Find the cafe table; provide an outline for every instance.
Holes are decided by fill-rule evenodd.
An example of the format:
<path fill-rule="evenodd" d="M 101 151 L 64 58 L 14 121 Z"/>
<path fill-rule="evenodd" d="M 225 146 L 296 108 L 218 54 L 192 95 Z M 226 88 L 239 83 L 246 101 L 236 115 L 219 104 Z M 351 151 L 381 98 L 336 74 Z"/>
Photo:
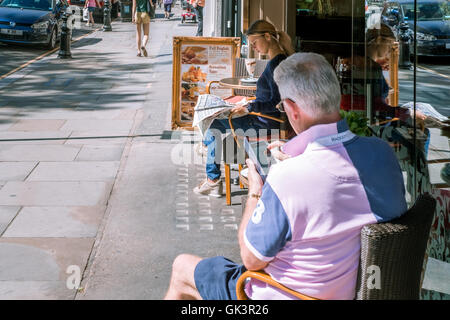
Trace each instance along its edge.
<path fill-rule="evenodd" d="M 207 86 L 206 88 L 206 92 L 210 94 L 211 85 L 215 84 L 219 84 L 220 86 L 224 88 L 235 89 L 243 90 L 256 91 L 257 87 L 256 82 L 247 82 L 243 81 L 244 77 L 231 77 L 229 78 L 224 78 L 218 81 L 210 81 Z"/>

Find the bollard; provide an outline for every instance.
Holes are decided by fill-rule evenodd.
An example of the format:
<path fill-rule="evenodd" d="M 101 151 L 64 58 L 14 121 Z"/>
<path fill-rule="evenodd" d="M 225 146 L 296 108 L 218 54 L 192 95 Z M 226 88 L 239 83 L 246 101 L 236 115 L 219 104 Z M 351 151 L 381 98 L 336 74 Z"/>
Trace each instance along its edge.
<path fill-rule="evenodd" d="M 399 27 L 399 68 L 404 68 L 408 69 L 411 67 L 410 56 L 410 40 L 411 40 L 410 36 L 408 32 L 409 31 L 409 27 L 407 23 L 402 23 Z"/>
<path fill-rule="evenodd" d="M 72 58 L 71 53 L 71 30 L 68 26 L 67 22 L 70 15 L 66 12 L 64 12 L 62 18 L 63 24 L 62 22 L 61 32 L 60 49 L 58 53 L 58 57 L 62 59 Z"/>
<path fill-rule="evenodd" d="M 105 0 L 104 5 L 104 16 L 103 23 L 104 21 L 103 27 L 103 31 L 112 31 L 111 22 L 111 5 L 110 0 Z"/>

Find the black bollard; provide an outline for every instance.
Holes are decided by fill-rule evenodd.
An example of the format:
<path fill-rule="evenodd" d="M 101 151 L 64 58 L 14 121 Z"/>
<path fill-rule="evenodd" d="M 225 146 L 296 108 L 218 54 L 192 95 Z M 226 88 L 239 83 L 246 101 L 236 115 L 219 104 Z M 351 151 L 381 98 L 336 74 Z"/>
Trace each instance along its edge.
<path fill-rule="evenodd" d="M 399 27 L 399 67 L 408 69 L 411 67 L 410 56 L 410 42 L 411 38 L 408 32 L 409 28 L 408 23 L 404 22 Z"/>
<path fill-rule="evenodd" d="M 103 27 L 103 31 L 112 31 L 111 22 L 111 4 L 109 0 L 105 0 L 104 5 L 104 18 L 103 23 L 104 21 Z"/>
<path fill-rule="evenodd" d="M 62 59 L 72 58 L 71 53 L 71 30 L 68 26 L 67 22 L 70 15 L 66 12 L 64 12 L 62 18 L 63 24 L 62 22 L 61 32 L 60 49 L 58 53 L 58 57 Z"/>

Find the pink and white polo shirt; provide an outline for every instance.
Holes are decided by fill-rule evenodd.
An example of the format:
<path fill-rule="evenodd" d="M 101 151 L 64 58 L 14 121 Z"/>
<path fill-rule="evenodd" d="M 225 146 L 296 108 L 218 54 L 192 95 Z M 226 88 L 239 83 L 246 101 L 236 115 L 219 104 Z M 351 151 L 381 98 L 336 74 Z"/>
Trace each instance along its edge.
<path fill-rule="evenodd" d="M 354 299 L 360 252 L 360 231 L 363 225 L 391 220 L 407 211 L 403 178 L 398 162 L 393 151 L 387 143 L 376 137 L 359 137 L 350 132 L 345 119 L 336 123 L 313 126 L 290 141 L 283 147 L 283 151 L 289 154 L 293 157 L 272 167 L 263 188 L 262 195 L 245 231 L 245 243 L 252 253 L 261 260 L 270 262 L 265 270 L 272 278 L 290 288 L 307 295 L 321 299 Z M 253 299 L 291 299 L 292 297 L 253 278 L 246 286 L 246 293 Z"/>

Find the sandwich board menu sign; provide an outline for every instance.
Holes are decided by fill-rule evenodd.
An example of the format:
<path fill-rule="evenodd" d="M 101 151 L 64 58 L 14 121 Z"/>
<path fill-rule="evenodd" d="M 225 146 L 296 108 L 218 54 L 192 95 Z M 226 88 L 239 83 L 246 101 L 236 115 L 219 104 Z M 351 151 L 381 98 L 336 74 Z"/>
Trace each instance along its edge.
<path fill-rule="evenodd" d="M 234 71 L 234 59 L 240 55 L 240 38 L 230 37 L 173 37 L 173 77 L 172 100 L 172 129 L 182 128 L 187 129 L 192 129 L 192 123 L 194 115 L 194 108 L 197 102 L 198 96 L 206 93 L 206 88 L 209 82 L 223 79 L 233 77 Z M 225 98 L 232 95 L 232 89 L 220 88 L 214 90 L 214 94 Z"/>

